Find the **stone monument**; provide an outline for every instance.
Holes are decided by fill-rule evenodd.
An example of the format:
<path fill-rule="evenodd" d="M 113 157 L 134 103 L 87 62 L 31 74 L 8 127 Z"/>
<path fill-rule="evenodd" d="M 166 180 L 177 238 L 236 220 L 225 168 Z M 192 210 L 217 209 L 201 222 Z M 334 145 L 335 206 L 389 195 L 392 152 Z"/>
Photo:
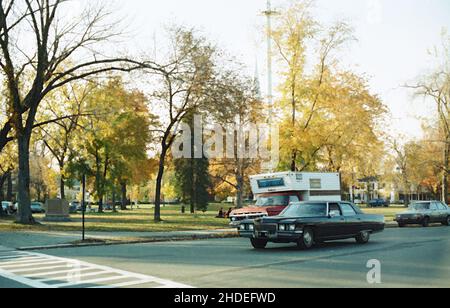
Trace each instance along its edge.
<path fill-rule="evenodd" d="M 69 204 L 66 200 L 56 199 L 51 199 L 46 201 L 45 208 L 46 215 L 45 216 L 44 221 L 53 222 L 68 222 L 72 220 L 70 220 L 69 209 Z"/>

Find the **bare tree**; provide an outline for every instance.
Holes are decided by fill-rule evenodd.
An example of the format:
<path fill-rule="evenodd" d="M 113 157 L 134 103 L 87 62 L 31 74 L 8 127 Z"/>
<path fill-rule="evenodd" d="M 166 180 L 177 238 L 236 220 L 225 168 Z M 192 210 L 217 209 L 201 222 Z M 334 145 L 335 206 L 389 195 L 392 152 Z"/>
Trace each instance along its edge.
<path fill-rule="evenodd" d="M 449 185 L 450 163 L 450 36 L 444 33 L 443 38 L 442 55 L 437 52 L 436 56 L 441 63 L 436 71 L 430 75 L 425 77 L 415 85 L 408 85 L 407 87 L 415 90 L 417 95 L 429 98 L 435 103 L 439 121 L 439 125 L 443 138 L 442 142 L 443 146 L 442 161 L 441 170 L 442 168 L 442 201 L 448 203 L 449 199 Z"/>
<path fill-rule="evenodd" d="M 261 160 L 246 154 L 256 150 L 257 144 L 254 145 L 246 131 L 252 124 L 265 123 L 266 119 L 264 116 L 264 103 L 259 98 L 256 84 L 249 78 L 244 77 L 232 72 L 228 72 L 219 78 L 218 84 L 218 88 L 215 93 L 218 103 L 214 105 L 216 107 L 211 114 L 215 121 L 225 127 L 230 131 L 234 132 L 232 137 L 227 139 L 227 143 L 231 139 L 233 140 L 233 157 L 228 156 L 221 159 L 214 159 L 211 163 L 213 177 L 236 190 L 236 207 L 241 208 L 243 207 L 245 189 L 249 179 L 250 172 L 256 173 L 260 170 Z"/>
<path fill-rule="evenodd" d="M 159 165 L 156 183 L 154 220 L 157 222 L 161 221 L 161 213 L 160 215 L 162 181 L 164 176 L 166 159 L 170 149 L 174 142 L 176 137 L 176 132 L 180 124 L 191 111 L 199 109 L 203 106 L 207 105 L 208 89 L 213 78 L 214 72 L 214 65 L 213 58 L 216 50 L 203 38 L 197 37 L 191 30 L 181 29 L 171 30 L 172 37 L 171 48 L 168 61 L 170 64 L 165 66 L 159 73 L 159 78 L 163 87 L 154 92 L 153 97 L 154 102 L 159 102 L 161 107 L 160 124 L 153 132 L 159 133 L 158 137 L 159 141 Z"/>
<path fill-rule="evenodd" d="M 36 115 L 43 99 L 51 92 L 71 82 L 112 71 L 128 72 L 142 67 L 153 68 L 152 62 L 140 63 L 126 57 L 112 57 L 101 53 L 100 46 L 120 34 L 110 16 L 103 6 L 88 5 L 78 17 L 68 19 L 63 14 L 67 0 L 0 0 L 0 68 L 6 82 L 7 101 L 10 113 L 8 119 L 0 130 L 0 147 L 16 137 L 18 143 L 19 163 L 19 174 L 18 189 L 19 209 L 18 222 L 25 224 L 35 223 L 30 208 L 30 170 L 29 163 L 30 141 L 35 122 Z"/>
<path fill-rule="evenodd" d="M 395 154 L 395 161 L 397 165 L 397 169 L 404 191 L 404 198 L 405 206 L 408 206 L 410 201 L 411 189 L 412 184 L 410 180 L 410 164 L 409 146 L 400 146 L 397 141 L 391 141 L 391 147 Z"/>

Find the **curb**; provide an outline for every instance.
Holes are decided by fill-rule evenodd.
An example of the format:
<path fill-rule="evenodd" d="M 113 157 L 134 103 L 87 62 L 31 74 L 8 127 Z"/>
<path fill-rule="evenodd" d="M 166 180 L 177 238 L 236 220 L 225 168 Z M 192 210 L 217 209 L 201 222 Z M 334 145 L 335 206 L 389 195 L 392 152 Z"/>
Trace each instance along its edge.
<path fill-rule="evenodd" d="M 91 247 L 114 246 L 123 245 L 138 244 L 153 243 L 170 242 L 193 241 L 216 239 L 235 238 L 239 237 L 238 233 L 226 233 L 222 234 L 214 234 L 198 235 L 178 237 L 164 238 L 148 238 L 140 240 L 122 241 L 107 240 L 103 241 L 96 239 L 99 242 L 87 243 L 74 243 L 54 245 L 43 246 L 25 247 L 20 247 L 16 250 L 23 251 L 30 251 L 45 250 L 56 249 L 79 248 Z"/>
<path fill-rule="evenodd" d="M 229 232 L 231 233 L 198 235 L 178 237 L 164 238 L 148 238 L 140 240 L 125 241 L 115 240 L 103 240 L 95 239 L 99 242 L 85 243 L 74 243 L 42 246 L 20 247 L 16 250 L 23 251 L 32 251 L 45 250 L 58 249 L 77 248 L 94 247 L 111 246 L 126 245 L 139 244 L 154 243 L 173 242 L 192 241 L 196 241 L 214 239 L 239 238 L 239 234 L 237 233 Z M 391 224 L 386 224 L 385 229 L 389 229 L 398 228 L 397 224 L 389 223 Z"/>

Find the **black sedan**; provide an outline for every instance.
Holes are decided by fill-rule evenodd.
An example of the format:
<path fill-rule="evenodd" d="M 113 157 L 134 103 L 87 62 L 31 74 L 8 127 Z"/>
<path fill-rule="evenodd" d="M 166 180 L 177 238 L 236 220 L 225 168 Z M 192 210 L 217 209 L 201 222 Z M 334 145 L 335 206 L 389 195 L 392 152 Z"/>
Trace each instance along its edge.
<path fill-rule="evenodd" d="M 399 227 L 404 227 L 408 225 L 416 224 L 421 225 L 424 227 L 428 227 L 432 223 L 440 223 L 449 227 L 450 223 L 450 210 L 448 206 L 443 203 L 439 201 L 424 201 L 422 202 L 415 202 L 410 205 L 408 210 L 404 212 L 397 214 L 395 220 L 398 223 Z"/>
<path fill-rule="evenodd" d="M 278 216 L 261 218 L 254 220 L 249 220 L 243 221 L 239 227 L 239 233 L 241 237 L 249 238 L 254 249 L 264 249 L 269 242 L 278 243 L 297 243 L 298 247 L 302 249 L 309 249 L 313 247 L 315 243 L 319 243 L 327 241 L 355 238 L 358 243 L 365 244 L 369 242 L 371 234 L 384 231 L 385 225 L 385 220 L 383 215 L 369 215 L 365 214 L 357 207 L 353 204 L 345 202 L 301 202 L 297 203 L 293 203 L 289 206 Z"/>

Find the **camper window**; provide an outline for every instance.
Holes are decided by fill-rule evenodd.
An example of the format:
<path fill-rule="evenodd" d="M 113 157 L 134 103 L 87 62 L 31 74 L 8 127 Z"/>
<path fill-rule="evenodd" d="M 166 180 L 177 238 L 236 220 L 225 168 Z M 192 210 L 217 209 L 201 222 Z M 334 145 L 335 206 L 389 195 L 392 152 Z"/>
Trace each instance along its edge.
<path fill-rule="evenodd" d="M 322 187 L 321 183 L 321 179 L 310 179 L 310 189 L 321 189 Z"/>

